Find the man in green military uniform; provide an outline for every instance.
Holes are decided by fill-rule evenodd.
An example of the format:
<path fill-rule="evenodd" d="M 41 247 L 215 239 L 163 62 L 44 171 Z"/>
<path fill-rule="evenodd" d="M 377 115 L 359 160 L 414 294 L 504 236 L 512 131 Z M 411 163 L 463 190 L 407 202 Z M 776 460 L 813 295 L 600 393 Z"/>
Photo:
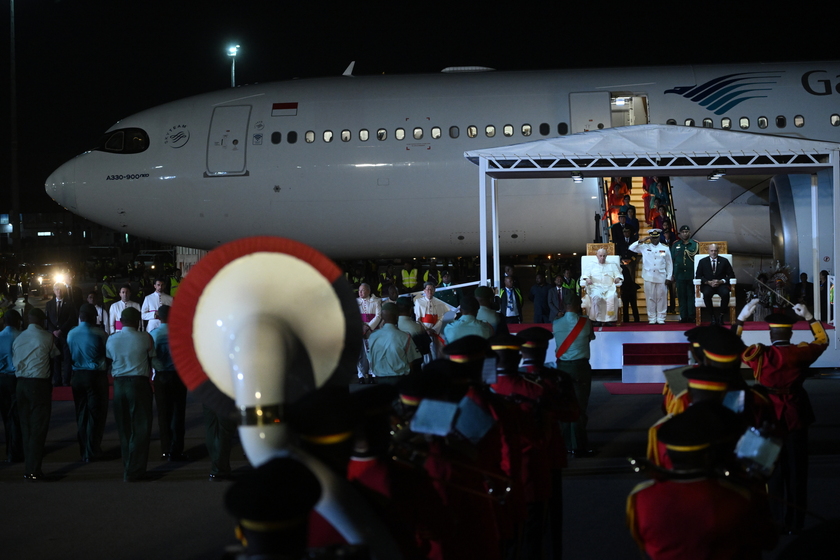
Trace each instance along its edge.
<path fill-rule="evenodd" d="M 448 288 L 453 285 L 451 273 L 447 270 L 442 272 L 442 282 L 436 287 L 436 297 L 442 301 L 450 305 L 451 307 L 456 308 L 460 306 L 460 291 L 457 289 L 451 289 L 441 290 L 441 288 Z"/>
<path fill-rule="evenodd" d="M 677 297 L 679 301 L 680 323 L 695 323 L 696 311 L 694 303 L 694 288 L 693 284 L 694 272 L 694 260 L 699 248 L 698 243 L 691 238 L 691 228 L 687 225 L 683 225 L 679 231 L 679 239 L 670 247 L 673 266 L 673 273 L 671 280 L 675 285 Z"/>

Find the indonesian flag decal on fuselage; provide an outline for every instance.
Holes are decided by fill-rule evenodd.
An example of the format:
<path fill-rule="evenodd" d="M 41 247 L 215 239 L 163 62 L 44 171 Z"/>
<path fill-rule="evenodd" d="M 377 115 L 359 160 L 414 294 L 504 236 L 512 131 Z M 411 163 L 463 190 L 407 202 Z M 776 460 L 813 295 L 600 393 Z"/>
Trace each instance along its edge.
<path fill-rule="evenodd" d="M 297 116 L 298 104 L 297 102 L 287 102 L 285 103 L 273 103 L 272 108 L 271 117 L 285 116 Z"/>

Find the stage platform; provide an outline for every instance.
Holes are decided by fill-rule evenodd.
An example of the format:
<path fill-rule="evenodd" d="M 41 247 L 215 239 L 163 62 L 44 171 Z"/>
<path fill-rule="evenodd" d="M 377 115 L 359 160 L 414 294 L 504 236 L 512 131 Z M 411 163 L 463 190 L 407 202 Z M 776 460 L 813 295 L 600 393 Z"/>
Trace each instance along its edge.
<path fill-rule="evenodd" d="M 688 363 L 688 355 L 675 355 L 673 363 L 662 363 L 661 357 L 653 355 L 652 363 L 646 365 L 637 363 L 625 365 L 624 344 L 686 344 L 686 339 L 684 333 L 695 325 L 669 321 L 662 325 L 651 325 L 647 323 L 626 323 L 621 326 L 595 327 L 596 338 L 591 344 L 591 367 L 596 370 L 621 370 L 623 383 L 664 383 L 663 369 Z M 747 322 L 742 337 L 746 345 L 758 343 L 770 344 L 769 333 L 765 322 Z M 835 342 L 834 329 L 829 327 L 829 348 L 812 367 L 819 368 L 840 368 L 840 350 Z M 810 329 L 803 320 L 794 325 L 793 343 L 813 341 Z M 512 333 L 535 325 L 524 324 L 509 326 Z M 553 358 L 556 344 L 551 340 L 547 356 Z M 551 330 L 551 324 L 539 324 L 545 328 Z"/>

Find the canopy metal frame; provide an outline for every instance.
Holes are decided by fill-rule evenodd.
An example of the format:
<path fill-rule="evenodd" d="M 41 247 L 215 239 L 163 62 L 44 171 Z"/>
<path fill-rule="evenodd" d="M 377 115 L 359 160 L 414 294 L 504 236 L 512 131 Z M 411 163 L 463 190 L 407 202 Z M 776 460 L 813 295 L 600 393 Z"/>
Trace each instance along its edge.
<path fill-rule="evenodd" d="M 812 247 L 813 277 L 818 277 L 820 266 L 817 237 L 819 231 L 817 185 L 817 172 L 831 169 L 833 218 L 835 225 L 840 218 L 840 144 L 836 143 L 712 129 L 692 129 L 694 149 L 684 151 L 667 147 L 668 138 L 675 128 L 671 125 L 643 125 L 586 132 L 563 137 L 474 151 L 465 152 L 465 158 L 477 164 L 479 171 L 480 280 L 483 286 L 489 284 L 487 253 L 491 252 L 493 269 L 492 286 L 500 286 L 500 267 L 498 199 L 497 179 L 571 178 L 575 173 L 587 178 L 622 176 L 649 176 L 666 174 L 670 176 L 703 176 L 721 170 L 728 175 L 811 174 L 811 210 L 813 241 Z M 833 258 L 835 269 L 840 260 L 840 240 L 835 236 Z M 607 150 L 599 151 L 599 140 L 613 134 Z M 631 136 L 637 132 L 643 135 L 644 142 L 634 143 Z M 696 146 L 703 145 L 706 135 L 711 149 L 704 151 Z M 815 293 L 815 315 L 820 311 L 819 294 Z M 835 302 L 835 317 L 840 306 Z M 581 151 L 581 144 L 591 146 Z M 835 329 L 835 346 L 838 335 Z"/>

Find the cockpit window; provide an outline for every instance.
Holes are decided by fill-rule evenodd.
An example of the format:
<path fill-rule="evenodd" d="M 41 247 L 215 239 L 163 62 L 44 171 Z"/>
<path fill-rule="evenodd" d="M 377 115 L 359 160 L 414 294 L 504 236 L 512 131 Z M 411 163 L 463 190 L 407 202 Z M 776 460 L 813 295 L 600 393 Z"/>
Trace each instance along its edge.
<path fill-rule="evenodd" d="M 100 141 L 97 150 L 113 153 L 133 154 L 145 151 L 149 146 L 149 140 L 148 136 L 144 130 L 135 128 L 129 128 L 108 132 Z"/>

